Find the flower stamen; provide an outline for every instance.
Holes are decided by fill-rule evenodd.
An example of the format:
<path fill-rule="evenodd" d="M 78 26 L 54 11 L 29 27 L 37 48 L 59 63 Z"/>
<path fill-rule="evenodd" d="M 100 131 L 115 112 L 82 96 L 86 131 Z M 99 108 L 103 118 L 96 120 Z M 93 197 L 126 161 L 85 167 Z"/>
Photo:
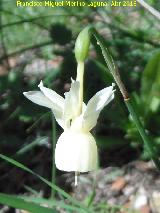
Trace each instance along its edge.
<path fill-rule="evenodd" d="M 78 186 L 78 180 L 79 172 L 76 171 L 75 174 L 75 186 Z"/>

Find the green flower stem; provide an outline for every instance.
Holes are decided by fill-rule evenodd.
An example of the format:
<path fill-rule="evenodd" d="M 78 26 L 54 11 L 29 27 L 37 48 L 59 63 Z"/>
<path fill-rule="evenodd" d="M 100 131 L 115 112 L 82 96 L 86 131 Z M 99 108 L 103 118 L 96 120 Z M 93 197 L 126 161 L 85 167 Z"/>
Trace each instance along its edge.
<path fill-rule="evenodd" d="M 76 81 L 79 81 L 80 82 L 79 97 L 79 107 L 78 105 L 79 108 L 78 113 L 79 111 L 79 116 L 82 112 L 83 100 L 83 83 L 84 69 L 84 62 L 78 62 L 77 71 L 77 76 Z"/>
<path fill-rule="evenodd" d="M 53 185 L 55 185 L 56 175 L 55 159 L 55 154 L 56 138 L 56 122 L 54 117 L 52 113 L 51 112 L 52 120 L 52 140 L 51 138 L 52 142 L 52 177 L 51 181 Z M 51 189 L 51 199 L 54 199 L 55 197 L 55 191 L 52 187 Z"/>
<path fill-rule="evenodd" d="M 152 159 L 156 167 L 160 170 L 160 161 L 158 157 L 156 155 L 154 150 L 153 145 L 145 131 L 145 130 L 139 118 L 139 117 L 134 108 L 129 97 L 129 95 L 126 88 L 121 79 L 120 75 L 116 66 L 107 48 L 103 39 L 99 34 L 93 27 L 91 30 L 97 41 L 98 45 L 100 45 L 100 47 L 106 63 L 111 73 L 121 92 L 128 110 L 131 115 L 134 122 L 143 140 L 144 144 L 145 144 L 151 159 Z"/>

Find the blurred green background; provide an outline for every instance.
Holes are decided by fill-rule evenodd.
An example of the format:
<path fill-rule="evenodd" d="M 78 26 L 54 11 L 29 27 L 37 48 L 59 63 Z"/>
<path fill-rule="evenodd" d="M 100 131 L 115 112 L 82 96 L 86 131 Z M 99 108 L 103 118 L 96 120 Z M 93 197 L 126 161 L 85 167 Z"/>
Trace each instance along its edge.
<path fill-rule="evenodd" d="M 74 55 L 74 46 L 75 40 L 79 32 L 88 24 L 92 24 L 104 38 L 113 57 L 119 68 L 123 80 L 134 102 L 136 109 L 140 116 L 142 122 L 153 143 L 156 152 L 160 157 L 160 39 L 160 24 L 158 20 L 147 11 L 140 6 L 134 7 L 100 7 L 94 8 L 86 7 L 78 8 L 74 7 L 48 8 L 41 7 L 37 8 L 17 8 L 15 2 L 10 0 L 0 0 L 0 7 L 0 116 L 0 152 L 9 156 L 14 157 L 47 178 L 51 176 L 51 159 L 52 152 L 51 148 L 52 132 L 51 113 L 42 107 L 35 105 L 24 98 L 22 92 L 32 90 L 38 90 L 37 86 L 42 78 L 46 86 L 53 89 L 61 95 L 70 88 L 71 77 L 75 79 L 76 73 L 76 61 Z M 148 155 L 137 130 L 127 111 L 117 87 L 115 100 L 110 105 L 105 108 L 101 114 L 96 127 L 93 132 L 96 138 L 99 150 L 100 162 L 100 167 L 105 167 L 109 165 L 122 165 L 134 159 L 140 159 L 148 160 Z M 90 54 L 85 66 L 85 89 L 84 94 L 86 102 L 99 90 L 111 84 L 113 80 L 105 64 L 99 47 L 93 38 L 93 44 L 90 48 Z M 0 167 L 3 174 L 0 178 L 0 191 L 8 193 L 18 193 L 26 190 L 25 185 L 33 185 L 38 188 L 42 187 L 32 178 L 27 177 L 23 178 L 23 173 L 18 172 L 3 164 Z M 160 3 L 155 0 L 147 0 L 154 7 L 160 9 Z M 6 179 L 9 180 L 8 171 L 12 177 L 13 184 L 5 185 Z M 61 134 L 62 130 L 58 125 L 55 125 L 57 137 Z M 15 185 L 19 179 L 23 180 L 16 188 Z"/>

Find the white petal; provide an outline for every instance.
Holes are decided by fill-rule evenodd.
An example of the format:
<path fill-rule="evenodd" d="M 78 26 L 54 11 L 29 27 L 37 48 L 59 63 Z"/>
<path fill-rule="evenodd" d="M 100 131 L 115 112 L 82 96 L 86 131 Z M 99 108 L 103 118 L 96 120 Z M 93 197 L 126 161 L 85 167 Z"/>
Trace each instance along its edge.
<path fill-rule="evenodd" d="M 52 108 L 52 111 L 58 124 L 64 129 L 65 128 L 63 116 L 63 112 L 60 110 L 59 110 Z"/>
<path fill-rule="evenodd" d="M 83 117 L 83 128 L 88 131 L 89 131 L 96 125 L 97 121 L 98 118 L 101 111 L 114 97 L 114 91 L 113 89 L 114 85 L 111 86 L 106 88 L 105 88 L 98 92 L 90 99 L 88 103 L 85 111 Z"/>
<path fill-rule="evenodd" d="M 47 88 L 43 86 L 43 82 L 41 81 L 39 85 L 41 91 L 31 91 L 23 93 L 27 98 L 33 102 L 42 106 L 43 106 L 47 107 L 51 109 L 54 115 L 56 120 L 63 129 L 64 127 L 64 121 L 63 117 L 64 105 L 64 98 L 62 97 L 52 90 Z"/>
<path fill-rule="evenodd" d="M 43 86 L 43 83 L 42 80 L 38 86 L 42 92 L 52 103 L 53 104 L 52 111 L 54 115 L 56 120 L 63 129 L 64 127 L 64 120 L 63 116 L 64 112 L 64 98 L 56 93 L 56 92 L 50 89 Z"/>
<path fill-rule="evenodd" d="M 42 80 L 38 86 L 44 95 L 53 102 L 55 106 L 62 108 L 64 107 L 64 98 L 56 93 L 56 92 L 50 89 L 43 86 L 43 83 Z"/>
<path fill-rule="evenodd" d="M 65 108 L 64 113 L 64 119 L 66 124 L 72 119 L 77 116 L 78 109 L 77 105 L 78 107 L 79 99 L 79 82 L 74 81 L 71 85 L 70 91 L 65 93 L 65 103 L 64 110 Z"/>
<path fill-rule="evenodd" d="M 82 114 L 78 116 L 73 119 L 71 124 L 70 129 L 74 131 L 79 131 L 83 130 L 85 131 L 84 132 L 88 132 L 88 130 L 86 131 L 84 130 L 83 126 L 84 121 L 83 116 L 84 113 L 86 109 L 86 105 L 83 101 Z"/>
<path fill-rule="evenodd" d="M 28 91 L 30 92 L 25 92 L 23 93 L 26 98 L 27 98 L 34 103 L 35 103 L 42 106 L 50 108 L 54 107 L 53 106 L 53 104 L 42 92 L 38 91 Z"/>
<path fill-rule="evenodd" d="M 74 83 L 75 81 L 71 76 L 71 82 Z"/>
<path fill-rule="evenodd" d="M 87 106 L 83 101 L 82 109 L 82 113 L 84 113 L 87 107 Z"/>
<path fill-rule="evenodd" d="M 68 171 L 86 172 L 96 170 L 97 168 L 97 148 L 95 140 L 93 136 L 89 133 L 85 134 L 86 133 L 78 133 L 70 131 L 64 131 L 58 140 L 55 151 L 55 162 L 56 166 L 59 170 Z"/>

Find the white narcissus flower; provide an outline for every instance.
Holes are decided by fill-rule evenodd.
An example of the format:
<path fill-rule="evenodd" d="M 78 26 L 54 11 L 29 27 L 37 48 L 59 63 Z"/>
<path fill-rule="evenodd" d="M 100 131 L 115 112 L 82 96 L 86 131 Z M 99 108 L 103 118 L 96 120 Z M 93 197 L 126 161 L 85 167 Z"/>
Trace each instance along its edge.
<path fill-rule="evenodd" d="M 87 105 L 83 102 L 83 78 L 84 64 L 80 63 L 82 64 L 78 64 L 77 75 L 76 81 L 72 80 L 70 91 L 65 93 L 65 99 L 59 95 L 54 91 L 48 88 L 44 87 L 42 81 L 41 81 L 39 85 L 40 91 L 31 91 L 23 93 L 28 99 L 37 104 L 43 106 L 50 108 L 52 111 L 58 124 L 64 129 L 64 131 L 59 138 L 56 145 L 55 154 L 55 162 L 56 166 L 59 170 L 68 171 L 68 172 L 73 171 L 76 173 L 82 172 L 86 172 L 96 170 L 97 166 L 97 146 L 94 138 L 90 132 L 92 128 L 94 128 L 97 122 L 97 120 L 101 111 L 114 97 L 114 84 L 101 90 L 94 95 L 89 101 Z"/>

